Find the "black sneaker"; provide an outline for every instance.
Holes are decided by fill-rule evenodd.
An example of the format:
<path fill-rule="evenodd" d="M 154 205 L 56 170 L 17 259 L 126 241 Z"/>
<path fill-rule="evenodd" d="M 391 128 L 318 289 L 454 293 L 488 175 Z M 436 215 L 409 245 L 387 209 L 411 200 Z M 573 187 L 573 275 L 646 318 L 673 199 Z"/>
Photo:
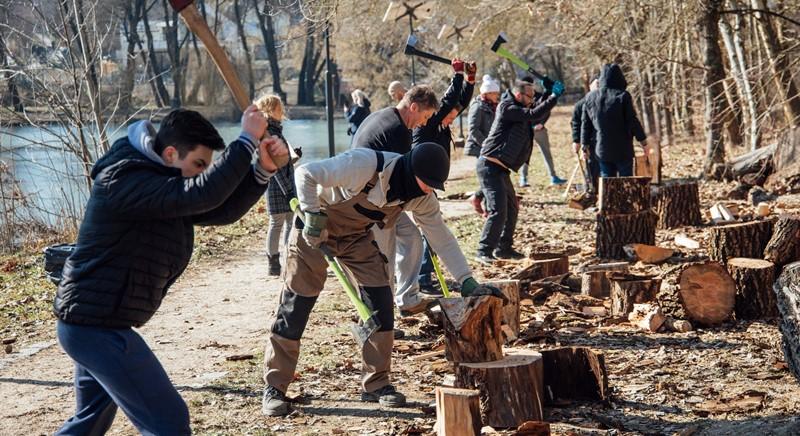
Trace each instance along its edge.
<path fill-rule="evenodd" d="M 508 259 L 517 260 L 525 258 L 526 256 L 512 248 L 510 249 L 499 249 L 495 250 L 493 254 L 495 258 L 504 259 Z"/>
<path fill-rule="evenodd" d="M 428 283 L 420 283 L 419 289 L 421 293 L 428 296 L 437 297 L 442 297 L 443 295 L 440 285 L 437 283 L 430 282 Z"/>
<path fill-rule="evenodd" d="M 362 392 L 361 396 L 361 400 L 365 402 L 378 402 L 380 405 L 388 407 L 402 407 L 406 405 L 406 397 L 401 393 L 398 392 L 393 385 L 387 385 L 372 392 Z"/>
<path fill-rule="evenodd" d="M 285 394 L 278 389 L 272 386 L 267 386 L 263 394 L 262 401 L 262 414 L 269 416 L 284 416 L 289 414 L 290 410 L 289 402 Z"/>
<path fill-rule="evenodd" d="M 269 268 L 268 272 L 270 276 L 278 276 L 281 274 L 280 255 L 276 254 L 277 255 L 268 255 Z"/>
<path fill-rule="evenodd" d="M 486 254 L 478 253 L 475 258 L 476 259 L 474 260 L 483 265 L 490 266 L 498 259 L 496 257 L 490 254 Z"/>

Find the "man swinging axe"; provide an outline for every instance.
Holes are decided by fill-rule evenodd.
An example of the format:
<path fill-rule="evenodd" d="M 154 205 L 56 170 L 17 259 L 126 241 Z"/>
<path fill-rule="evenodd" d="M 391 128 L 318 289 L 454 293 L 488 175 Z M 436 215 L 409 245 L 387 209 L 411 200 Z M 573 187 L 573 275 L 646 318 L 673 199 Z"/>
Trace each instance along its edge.
<path fill-rule="evenodd" d="M 348 270 L 359 286 L 360 299 L 378 319 L 379 328 L 362 345 L 362 401 L 377 402 L 384 406 L 397 407 L 405 405 L 405 396 L 393 387 L 390 380 L 391 354 L 393 343 L 393 298 L 390 286 L 388 258 L 382 253 L 393 253 L 394 233 L 395 221 L 405 210 L 412 214 L 453 275 L 462 282 L 461 295 L 494 295 L 502 298 L 498 289 L 476 283 L 455 238 L 444 223 L 433 189 L 442 189 L 449 172 L 449 159 L 443 148 L 437 144 L 423 143 L 403 155 L 358 147 L 332 158 L 307 164 L 298 168 L 295 175 L 299 204 L 304 216 L 302 229 L 296 227 L 290 237 L 287 253 L 285 284 L 269 335 L 265 355 L 265 381 L 267 385 L 263 396 L 262 413 L 271 416 L 287 415 L 290 410 L 286 392 L 294 376 L 300 350 L 300 341 L 312 309 L 325 282 L 327 262 L 320 247 L 324 246 L 326 253 Z M 373 233 L 372 226 L 384 230 Z"/>

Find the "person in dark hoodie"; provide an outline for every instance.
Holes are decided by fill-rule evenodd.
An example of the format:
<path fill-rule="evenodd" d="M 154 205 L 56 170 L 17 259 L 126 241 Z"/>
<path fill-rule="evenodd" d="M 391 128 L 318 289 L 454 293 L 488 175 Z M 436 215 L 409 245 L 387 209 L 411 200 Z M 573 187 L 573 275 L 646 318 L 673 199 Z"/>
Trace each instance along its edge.
<path fill-rule="evenodd" d="M 612 63 L 604 66 L 601 71 L 598 91 L 586 96 L 581 119 L 581 144 L 594 143 L 600 171 L 601 177 L 620 177 L 633 175 L 633 161 L 634 157 L 633 138 L 637 139 L 647 155 L 649 151 L 646 142 L 646 135 L 635 112 L 632 96 L 626 91 L 627 84 L 620 66 Z"/>
<path fill-rule="evenodd" d="M 477 262 L 490 265 L 496 258 L 521 258 L 522 254 L 513 249 L 513 239 L 516 225 L 518 210 L 515 191 L 510 178 L 510 171 L 518 171 L 523 163 L 528 162 L 532 150 L 533 126 L 540 123 L 556 104 L 564 89 L 563 83 L 549 80 L 546 89 L 551 95 L 533 108 L 534 88 L 531 82 L 517 81 L 512 89 L 503 94 L 490 132 L 481 149 L 481 154 L 477 164 L 477 172 L 481 190 L 486 200 L 486 207 L 488 214 L 480 239 L 476 257 Z"/>
<path fill-rule="evenodd" d="M 594 188 L 594 192 L 597 192 L 598 184 L 598 180 L 600 175 L 599 164 L 595 150 L 594 139 L 595 134 L 589 134 L 590 142 L 585 144 L 581 143 L 582 122 L 583 110 L 586 99 L 591 93 L 596 92 L 599 87 L 599 78 L 594 78 L 589 86 L 590 92 L 575 104 L 571 120 L 571 129 L 573 144 L 573 151 L 577 154 L 581 153 L 581 158 L 586 160 L 590 179 Z"/>
<path fill-rule="evenodd" d="M 364 92 L 359 89 L 357 89 L 351 93 L 351 97 L 353 100 L 353 106 L 349 108 L 345 107 L 345 116 L 349 124 L 347 132 L 348 135 L 353 137 L 363 121 L 369 116 L 371 103 Z"/>
<path fill-rule="evenodd" d="M 269 138 L 259 141 L 267 128 L 267 121 L 254 105 L 243 113 L 241 137 L 230 145 L 212 163 L 212 151 L 224 149 L 224 143 L 215 128 L 197 112 L 179 109 L 165 116 L 157 133 L 150 121 L 141 121 L 129 126 L 127 136 L 116 141 L 109 151 L 95 163 L 91 175 L 94 182 L 81 225 L 75 250 L 66 261 L 54 302 L 59 344 L 75 363 L 74 380 L 77 404 L 75 414 L 55 433 L 59 435 L 103 435 L 112 425 L 117 408 L 121 408 L 141 434 L 158 435 L 191 435 L 188 408 L 152 351 L 134 328 L 143 326 L 156 312 L 169 288 L 186 268 L 192 254 L 195 225 L 220 225 L 236 222 L 259 199 L 277 168 L 269 155 L 285 156 L 289 153 L 282 140 Z M 258 160 L 252 163 L 257 150 Z"/>
<path fill-rule="evenodd" d="M 451 153 L 452 133 L 450 128 L 451 124 L 467 105 L 471 99 L 473 94 L 477 68 L 474 62 L 467 63 L 457 58 L 451 62 L 454 73 L 450 85 L 441 100 L 439 108 L 428 120 L 424 126 L 418 127 L 412 132 L 412 147 L 422 143 L 432 142 L 438 144 L 444 148 L 449 158 Z M 435 287 L 431 276 L 434 270 L 429 244 L 423 238 L 423 247 L 424 255 L 418 276 L 418 282 L 421 292 L 430 295 L 441 296 L 441 291 Z"/>

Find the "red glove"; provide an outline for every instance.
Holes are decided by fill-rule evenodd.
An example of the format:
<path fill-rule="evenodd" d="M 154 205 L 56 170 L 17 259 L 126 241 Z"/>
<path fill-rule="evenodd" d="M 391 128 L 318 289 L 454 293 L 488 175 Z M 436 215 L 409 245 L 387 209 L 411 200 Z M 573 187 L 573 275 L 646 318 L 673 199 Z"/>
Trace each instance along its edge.
<path fill-rule="evenodd" d="M 475 83 L 477 68 L 477 66 L 475 62 L 469 62 L 465 64 L 465 68 L 467 76 L 467 82 L 471 84 Z"/>
<path fill-rule="evenodd" d="M 465 65 L 464 61 L 457 58 L 454 58 L 451 62 L 451 64 L 455 73 L 464 73 Z"/>

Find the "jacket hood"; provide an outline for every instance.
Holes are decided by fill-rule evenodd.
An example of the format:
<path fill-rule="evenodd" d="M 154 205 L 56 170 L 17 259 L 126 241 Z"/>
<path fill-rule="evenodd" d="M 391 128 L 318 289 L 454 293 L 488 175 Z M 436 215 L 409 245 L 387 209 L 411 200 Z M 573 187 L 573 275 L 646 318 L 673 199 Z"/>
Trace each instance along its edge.
<path fill-rule="evenodd" d="M 149 163 L 154 163 L 160 166 L 166 166 L 161 158 L 153 149 L 156 131 L 153 125 L 148 121 L 139 121 L 128 126 L 128 136 L 120 139 L 116 141 L 106 154 L 99 158 L 95 163 L 92 169 L 91 176 L 93 180 L 102 170 L 123 160 L 136 161 L 143 161 Z"/>
<path fill-rule="evenodd" d="M 610 88 L 624 91 L 627 87 L 627 83 L 621 68 L 618 64 L 606 64 L 602 69 L 599 80 L 601 88 Z"/>

